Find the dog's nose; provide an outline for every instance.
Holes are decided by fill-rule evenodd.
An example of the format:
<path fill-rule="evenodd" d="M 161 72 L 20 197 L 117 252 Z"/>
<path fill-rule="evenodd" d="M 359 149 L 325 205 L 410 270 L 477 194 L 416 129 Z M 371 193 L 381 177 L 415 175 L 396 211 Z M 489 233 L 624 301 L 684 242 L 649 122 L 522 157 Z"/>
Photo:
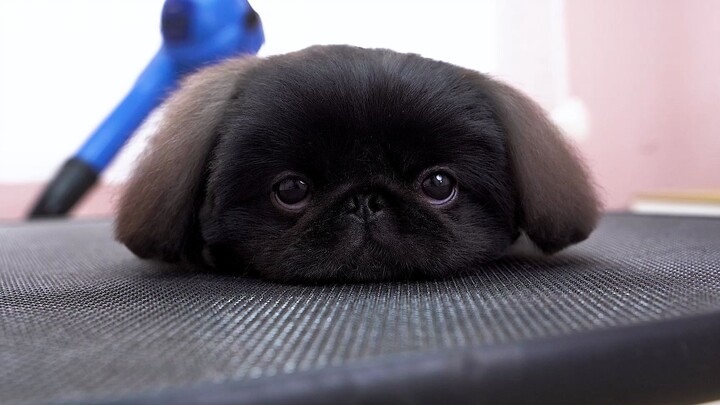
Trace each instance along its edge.
<path fill-rule="evenodd" d="M 366 221 L 373 219 L 386 207 L 386 201 L 380 193 L 374 192 L 364 192 L 353 195 L 349 198 L 347 206 L 349 210 L 349 214 Z"/>

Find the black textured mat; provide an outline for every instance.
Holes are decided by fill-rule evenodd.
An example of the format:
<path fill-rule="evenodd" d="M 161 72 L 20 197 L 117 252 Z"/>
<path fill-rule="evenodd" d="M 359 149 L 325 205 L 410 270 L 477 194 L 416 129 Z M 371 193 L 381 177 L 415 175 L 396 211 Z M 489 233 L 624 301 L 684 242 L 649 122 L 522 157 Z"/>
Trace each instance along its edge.
<path fill-rule="evenodd" d="M 198 401 L 267 403 L 387 401 L 405 403 L 445 400 L 476 403 L 521 402 L 665 402 L 707 400 L 720 396 L 720 220 L 610 215 L 588 241 L 550 258 L 515 257 L 478 269 L 475 275 L 439 281 L 317 286 L 285 286 L 252 279 L 172 272 L 162 265 L 139 260 L 111 239 L 109 223 L 43 222 L 0 228 L 0 403 L 79 401 Z"/>

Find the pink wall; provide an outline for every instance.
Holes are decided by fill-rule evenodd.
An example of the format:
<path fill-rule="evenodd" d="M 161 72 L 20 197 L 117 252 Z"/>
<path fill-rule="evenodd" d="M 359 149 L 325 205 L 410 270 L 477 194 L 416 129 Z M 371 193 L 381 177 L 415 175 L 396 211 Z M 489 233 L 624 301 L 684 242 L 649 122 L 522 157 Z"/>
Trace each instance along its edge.
<path fill-rule="evenodd" d="M 586 104 L 590 117 L 590 135 L 580 146 L 593 167 L 609 208 L 626 207 L 637 192 L 678 188 L 720 188 L 720 1 L 706 0 L 572 0 L 566 2 L 566 27 L 571 95 L 581 98 Z"/>

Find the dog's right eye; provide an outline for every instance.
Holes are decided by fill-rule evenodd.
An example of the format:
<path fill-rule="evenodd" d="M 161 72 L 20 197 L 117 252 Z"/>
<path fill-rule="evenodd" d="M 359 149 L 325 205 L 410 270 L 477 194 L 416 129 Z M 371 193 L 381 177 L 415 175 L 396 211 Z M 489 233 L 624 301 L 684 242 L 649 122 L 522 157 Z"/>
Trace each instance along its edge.
<path fill-rule="evenodd" d="M 310 194 L 310 189 L 309 182 L 301 176 L 293 174 L 289 174 L 276 181 L 273 187 L 273 201 L 280 208 L 290 211 L 298 211 L 304 208 L 308 202 Z"/>
<path fill-rule="evenodd" d="M 446 205 L 454 200 L 457 194 L 457 182 L 453 176 L 445 169 L 438 168 L 425 173 L 423 179 L 418 186 L 427 201 L 436 206 L 442 206 Z"/>

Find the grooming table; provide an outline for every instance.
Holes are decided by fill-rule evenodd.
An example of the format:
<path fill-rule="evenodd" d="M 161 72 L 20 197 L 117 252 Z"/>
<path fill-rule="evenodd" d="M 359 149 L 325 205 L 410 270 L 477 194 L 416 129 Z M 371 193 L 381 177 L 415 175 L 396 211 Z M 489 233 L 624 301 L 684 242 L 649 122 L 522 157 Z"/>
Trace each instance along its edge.
<path fill-rule="evenodd" d="M 626 215 L 607 215 L 591 239 L 551 258 L 539 259 L 530 255 L 512 257 L 477 269 L 475 274 L 446 280 L 314 286 L 275 284 L 254 279 L 182 272 L 166 265 L 139 260 L 112 239 L 109 222 L 38 222 L 0 227 L 0 403 L 216 403 L 291 404 L 411 403 L 444 404 L 477 403 L 688 403 L 720 399 L 720 220 Z"/>

